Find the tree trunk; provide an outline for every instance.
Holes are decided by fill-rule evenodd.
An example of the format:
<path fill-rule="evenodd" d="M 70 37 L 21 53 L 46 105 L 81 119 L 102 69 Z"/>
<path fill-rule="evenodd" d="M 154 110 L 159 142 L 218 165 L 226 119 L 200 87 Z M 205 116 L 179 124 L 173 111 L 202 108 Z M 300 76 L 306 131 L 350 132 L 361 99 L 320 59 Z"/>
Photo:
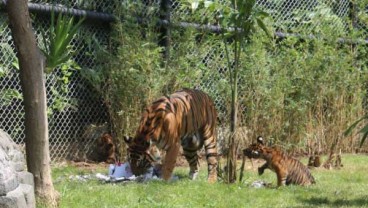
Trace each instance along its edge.
<path fill-rule="evenodd" d="M 16 47 L 20 70 L 20 78 L 24 102 L 25 113 L 26 157 L 28 170 L 34 175 L 35 188 L 35 192 L 38 198 L 50 206 L 57 206 L 58 193 L 54 190 L 51 175 L 49 148 L 48 133 L 47 107 L 46 102 L 46 94 L 43 71 L 44 67 L 44 60 L 37 45 L 28 10 L 27 0 L 11 0 L 7 2 L 7 10 L 13 38 Z"/>
<path fill-rule="evenodd" d="M 238 33 L 236 33 L 235 41 L 234 46 L 234 60 L 235 64 L 232 73 L 230 73 L 231 79 L 230 83 L 231 87 L 231 105 L 230 124 L 230 128 L 229 149 L 227 159 L 228 174 L 227 174 L 229 183 L 233 183 L 236 182 L 237 156 L 237 147 L 236 140 L 237 142 L 236 133 L 237 122 L 238 100 L 238 81 L 239 61 L 241 49 L 240 46 L 240 38 Z"/>
<path fill-rule="evenodd" d="M 236 89 L 235 87 L 232 91 L 231 113 L 230 128 L 229 149 L 227 157 L 227 174 L 228 178 L 227 181 L 228 183 L 232 183 L 236 182 L 236 169 L 237 163 L 236 165 L 237 159 L 237 147 L 236 140 L 237 142 L 236 135 L 237 114 L 237 95 Z"/>

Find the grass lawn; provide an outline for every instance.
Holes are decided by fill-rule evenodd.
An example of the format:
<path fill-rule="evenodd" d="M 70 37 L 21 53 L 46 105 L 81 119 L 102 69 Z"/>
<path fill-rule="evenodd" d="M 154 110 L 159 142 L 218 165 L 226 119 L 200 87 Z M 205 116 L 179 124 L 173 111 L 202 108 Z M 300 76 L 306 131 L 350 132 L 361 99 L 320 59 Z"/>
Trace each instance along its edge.
<path fill-rule="evenodd" d="M 179 176 L 179 180 L 175 182 L 152 181 L 145 183 L 128 183 L 106 184 L 96 180 L 85 182 L 69 179 L 78 174 L 95 174 L 99 172 L 107 175 L 107 165 L 92 168 L 78 167 L 74 165 L 59 165 L 53 167 L 53 173 L 54 185 L 61 195 L 61 207 L 69 208 L 80 207 L 92 208 L 135 207 L 181 207 L 185 208 L 202 207 L 282 207 L 368 207 L 368 155 L 343 155 L 342 160 L 344 167 L 339 170 L 312 169 L 312 173 L 316 180 L 316 184 L 310 187 L 290 186 L 275 189 L 276 175 L 268 169 L 263 175 L 258 177 L 256 169 L 261 163 L 247 164 L 243 182 L 229 185 L 221 182 L 210 184 L 206 183 L 207 170 L 203 164 L 198 181 L 192 181 L 186 178 L 188 167 L 176 167 L 174 174 Z M 256 180 L 262 180 L 272 183 L 273 187 L 269 188 L 254 188 L 249 185 Z M 306 158 L 301 160 L 306 165 Z"/>

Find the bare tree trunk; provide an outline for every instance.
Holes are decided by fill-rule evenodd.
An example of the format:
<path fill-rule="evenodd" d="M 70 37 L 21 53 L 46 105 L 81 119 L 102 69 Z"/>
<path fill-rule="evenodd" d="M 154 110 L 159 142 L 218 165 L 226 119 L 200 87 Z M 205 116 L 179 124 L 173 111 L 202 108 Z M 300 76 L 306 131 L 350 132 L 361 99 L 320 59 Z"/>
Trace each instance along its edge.
<path fill-rule="evenodd" d="M 44 60 L 37 45 L 28 10 L 27 0 L 9 0 L 7 3 L 7 10 L 13 38 L 16 47 L 20 70 L 20 77 L 25 109 L 25 132 L 27 168 L 34 176 L 36 194 L 42 201 L 51 206 L 57 206 L 58 193 L 54 190 L 51 175 L 49 148 L 48 133 L 48 124 L 47 115 L 46 94 L 43 71 L 44 67 Z"/>
<path fill-rule="evenodd" d="M 238 80 L 239 62 L 240 54 L 241 50 L 239 40 L 240 40 L 238 32 L 236 34 L 236 38 L 234 50 L 234 57 L 235 65 L 233 69 L 232 73 L 230 73 L 231 79 L 230 83 L 231 87 L 231 104 L 230 127 L 229 149 L 228 153 L 227 160 L 228 173 L 227 174 L 229 183 L 233 183 L 236 182 L 237 156 L 237 146 L 236 142 L 239 140 L 236 137 L 237 118 L 238 108 Z"/>
<path fill-rule="evenodd" d="M 229 150 L 228 152 L 227 159 L 227 171 L 228 169 L 227 176 L 227 181 L 228 183 L 232 183 L 236 182 L 237 156 L 237 140 L 236 135 L 237 115 L 237 91 L 236 93 L 237 88 L 235 88 L 232 93 L 231 115 L 230 126 Z M 237 87 L 236 84 L 235 87 Z"/>

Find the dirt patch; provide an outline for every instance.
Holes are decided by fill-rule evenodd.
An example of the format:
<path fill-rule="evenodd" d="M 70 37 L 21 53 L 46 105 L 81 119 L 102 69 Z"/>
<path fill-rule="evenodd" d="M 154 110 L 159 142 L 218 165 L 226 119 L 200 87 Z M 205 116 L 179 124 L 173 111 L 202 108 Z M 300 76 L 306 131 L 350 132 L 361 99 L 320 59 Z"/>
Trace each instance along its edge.
<path fill-rule="evenodd" d="M 60 168 L 67 167 L 69 166 L 74 167 L 78 169 L 78 171 L 83 172 L 87 171 L 88 172 L 100 172 L 105 170 L 107 171 L 110 164 L 103 162 L 99 163 L 85 162 L 84 162 L 64 161 L 56 164 L 53 164 L 53 167 Z"/>

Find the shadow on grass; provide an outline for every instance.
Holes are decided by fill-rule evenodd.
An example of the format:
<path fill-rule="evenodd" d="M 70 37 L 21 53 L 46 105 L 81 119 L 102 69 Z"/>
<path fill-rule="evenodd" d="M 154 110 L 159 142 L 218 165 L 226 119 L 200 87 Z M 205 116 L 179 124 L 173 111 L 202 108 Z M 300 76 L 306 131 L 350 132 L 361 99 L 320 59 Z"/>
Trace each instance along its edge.
<path fill-rule="evenodd" d="M 357 207 L 363 207 L 368 205 L 368 197 L 365 197 L 353 199 L 341 199 L 331 200 L 326 197 L 313 197 L 309 199 L 299 199 L 304 203 L 302 204 L 307 204 L 311 206 L 322 206 L 341 207 L 343 206 L 346 207 L 352 206 Z"/>
<path fill-rule="evenodd" d="M 173 175 L 178 177 L 180 179 L 189 179 L 188 173 L 182 172 L 177 172 L 173 173 Z"/>

